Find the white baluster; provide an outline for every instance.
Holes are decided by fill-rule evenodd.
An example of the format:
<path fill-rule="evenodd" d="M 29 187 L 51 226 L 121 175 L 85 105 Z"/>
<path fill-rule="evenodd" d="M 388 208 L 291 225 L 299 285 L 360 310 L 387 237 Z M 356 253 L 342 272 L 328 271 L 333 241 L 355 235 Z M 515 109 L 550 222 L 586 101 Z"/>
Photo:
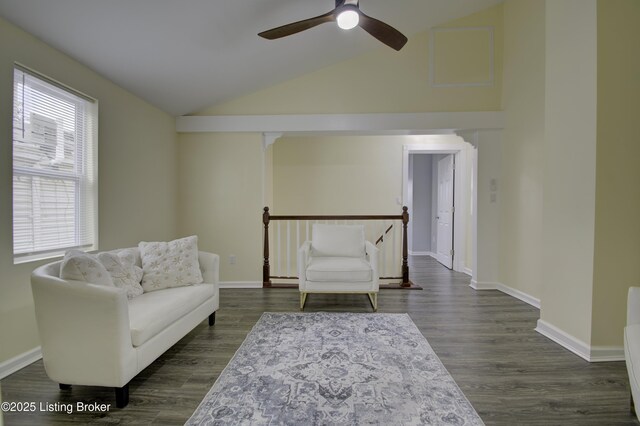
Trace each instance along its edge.
<path fill-rule="evenodd" d="M 394 275 L 397 274 L 398 269 L 400 266 L 400 274 L 401 272 L 401 260 L 398 256 L 397 234 L 398 222 L 391 224 L 393 225 L 392 232 L 392 265 L 394 265 L 393 270 Z"/>
<path fill-rule="evenodd" d="M 277 245 L 276 254 L 276 266 L 277 276 L 281 276 L 281 264 L 280 259 L 281 237 L 281 221 L 277 221 L 277 228 L 276 247 Z"/>
<path fill-rule="evenodd" d="M 384 232 L 385 232 L 385 224 L 383 220 L 382 225 L 382 230 L 381 235 L 383 239 L 382 238 L 381 250 L 383 261 L 381 262 L 382 266 L 381 271 L 382 269 L 382 271 L 381 275 L 386 277 L 387 276 L 386 272 L 387 266 L 387 249 L 386 251 L 387 244 Z"/>
<path fill-rule="evenodd" d="M 286 233 L 286 238 L 287 236 L 286 243 L 286 271 L 285 276 L 290 276 L 290 270 L 291 272 L 290 265 L 290 244 L 290 222 L 291 221 L 287 220 Z"/>
<path fill-rule="evenodd" d="M 295 248 L 296 252 L 296 256 L 294 258 L 296 266 L 295 265 L 294 275 L 292 276 L 297 276 L 298 265 L 297 264 L 297 250 L 299 249 L 300 245 L 300 221 L 296 219 L 296 244 Z"/>

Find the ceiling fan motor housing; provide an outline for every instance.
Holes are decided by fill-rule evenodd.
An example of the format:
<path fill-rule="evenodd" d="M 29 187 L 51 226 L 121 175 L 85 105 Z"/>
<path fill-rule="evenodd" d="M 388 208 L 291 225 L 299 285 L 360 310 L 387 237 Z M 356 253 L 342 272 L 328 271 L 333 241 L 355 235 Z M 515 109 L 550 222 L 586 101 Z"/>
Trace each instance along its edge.
<path fill-rule="evenodd" d="M 335 7 L 337 8 L 343 5 L 352 5 L 358 7 L 359 7 L 359 0 L 335 0 Z"/>

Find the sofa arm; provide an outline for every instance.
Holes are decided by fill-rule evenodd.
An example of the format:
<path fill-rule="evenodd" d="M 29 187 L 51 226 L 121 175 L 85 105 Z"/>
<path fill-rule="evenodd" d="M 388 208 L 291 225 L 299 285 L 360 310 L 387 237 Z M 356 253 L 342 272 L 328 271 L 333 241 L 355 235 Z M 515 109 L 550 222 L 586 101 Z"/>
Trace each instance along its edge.
<path fill-rule="evenodd" d="M 61 279 L 45 274 L 42 266 L 31 274 L 31 283 L 34 301 L 36 318 L 46 372 L 51 379 L 60 383 L 103 386 L 122 387 L 137 373 L 136 357 L 131 340 L 127 297 L 124 291 L 118 288 L 96 285 L 88 283 Z"/>
<path fill-rule="evenodd" d="M 200 251 L 199 252 L 199 262 L 201 271 L 203 278 L 203 282 L 209 284 L 215 284 L 216 290 L 219 286 L 219 256 L 216 254 Z"/>
<path fill-rule="evenodd" d="M 305 241 L 299 248 L 297 252 L 297 266 L 299 282 L 299 288 L 304 291 L 306 282 L 306 270 L 309 260 L 311 245 L 311 241 Z"/>
<path fill-rule="evenodd" d="M 372 268 L 373 275 L 373 279 L 377 288 L 379 278 L 378 265 L 378 254 L 379 250 L 374 244 L 369 241 L 365 241 L 365 247 L 369 262 Z"/>
<path fill-rule="evenodd" d="M 627 325 L 640 324 L 640 287 L 630 287 L 628 292 L 627 309 Z"/>

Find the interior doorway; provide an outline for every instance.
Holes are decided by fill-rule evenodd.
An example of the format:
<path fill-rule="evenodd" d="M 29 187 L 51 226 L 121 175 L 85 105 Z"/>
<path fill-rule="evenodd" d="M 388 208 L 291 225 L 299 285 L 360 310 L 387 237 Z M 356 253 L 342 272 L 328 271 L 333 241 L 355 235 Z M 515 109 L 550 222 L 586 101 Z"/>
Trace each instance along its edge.
<path fill-rule="evenodd" d="M 472 275 L 471 265 L 473 256 L 473 244 L 471 232 L 472 216 L 472 187 L 471 183 L 472 173 L 472 163 L 469 153 L 471 145 L 454 136 L 445 143 L 437 143 L 405 146 L 406 161 L 404 200 L 409 209 L 410 217 L 408 235 L 409 253 L 413 255 L 426 255 L 432 257 L 449 269 Z M 441 142 L 444 136 L 439 136 Z"/>

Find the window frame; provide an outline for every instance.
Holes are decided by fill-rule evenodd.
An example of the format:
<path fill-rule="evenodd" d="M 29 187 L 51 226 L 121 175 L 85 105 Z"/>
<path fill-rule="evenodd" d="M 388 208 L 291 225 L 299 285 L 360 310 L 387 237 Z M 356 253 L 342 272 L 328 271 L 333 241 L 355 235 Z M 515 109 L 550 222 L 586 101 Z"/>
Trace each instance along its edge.
<path fill-rule="evenodd" d="M 98 103 L 96 99 L 21 64 L 14 63 L 13 72 L 12 143 L 12 243 L 13 263 L 17 264 L 60 257 L 69 249 L 79 249 L 85 251 L 92 251 L 98 249 L 98 110 Z M 56 170 L 16 165 L 15 148 L 17 141 L 29 143 L 28 137 L 24 136 L 25 128 L 20 129 L 23 133 L 23 137 L 16 137 L 16 92 L 18 83 L 16 70 L 36 80 L 36 84 L 29 85 L 31 90 L 35 90 L 49 97 L 57 98 L 58 102 L 68 102 L 75 105 L 73 123 L 74 135 L 73 170 Z M 38 248 L 37 230 L 32 231 L 33 235 L 28 242 L 33 246 L 32 251 L 16 250 L 16 193 L 15 188 L 17 178 L 29 179 L 32 186 L 38 185 L 34 179 L 50 180 L 72 186 L 74 198 L 73 203 L 73 231 L 72 244 L 60 243 L 54 247 L 41 242 Z M 26 114 L 25 102 L 23 97 L 21 114 Z M 28 193 L 33 200 L 38 195 L 33 195 L 33 189 Z M 64 144 L 64 128 L 60 128 L 62 139 Z M 78 105 L 82 105 L 82 112 L 78 112 Z M 86 232 L 90 237 L 84 242 Z M 24 83 L 21 88 L 23 95 L 25 88 Z M 31 225 L 36 227 L 36 219 Z M 56 150 L 60 148 L 57 141 Z"/>

